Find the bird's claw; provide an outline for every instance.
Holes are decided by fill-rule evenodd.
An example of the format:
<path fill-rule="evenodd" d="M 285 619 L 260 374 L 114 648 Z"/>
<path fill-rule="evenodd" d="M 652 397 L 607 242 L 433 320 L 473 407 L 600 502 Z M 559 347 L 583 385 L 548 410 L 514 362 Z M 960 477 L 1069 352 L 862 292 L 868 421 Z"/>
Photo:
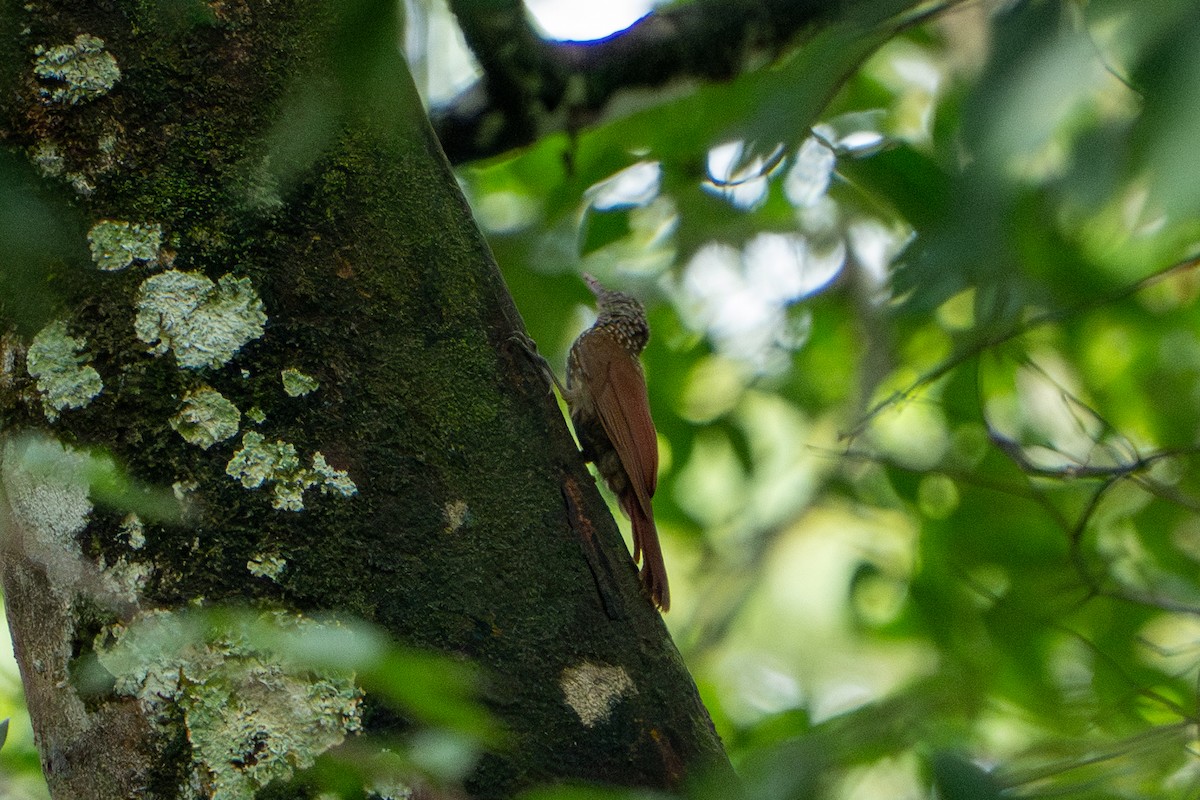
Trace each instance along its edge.
<path fill-rule="evenodd" d="M 539 353 L 536 342 L 523 331 L 516 331 L 509 336 L 508 343 L 517 347 L 530 359 L 543 375 L 549 384 L 548 393 L 553 393 L 553 388 L 558 387 L 560 392 L 564 391 L 562 386 L 546 358 Z"/>

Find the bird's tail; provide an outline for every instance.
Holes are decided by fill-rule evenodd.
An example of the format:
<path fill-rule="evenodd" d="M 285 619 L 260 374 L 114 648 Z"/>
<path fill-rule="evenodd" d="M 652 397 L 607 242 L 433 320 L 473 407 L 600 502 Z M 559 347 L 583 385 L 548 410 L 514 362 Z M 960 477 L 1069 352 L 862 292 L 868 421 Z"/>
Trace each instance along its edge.
<path fill-rule="evenodd" d="M 623 509 L 631 519 L 635 561 L 643 562 L 640 574 L 641 583 L 657 607 L 664 611 L 669 610 L 670 600 L 669 589 L 665 565 L 655 524 L 651 515 L 647 514 L 636 500 L 629 503 L 622 503 Z"/>

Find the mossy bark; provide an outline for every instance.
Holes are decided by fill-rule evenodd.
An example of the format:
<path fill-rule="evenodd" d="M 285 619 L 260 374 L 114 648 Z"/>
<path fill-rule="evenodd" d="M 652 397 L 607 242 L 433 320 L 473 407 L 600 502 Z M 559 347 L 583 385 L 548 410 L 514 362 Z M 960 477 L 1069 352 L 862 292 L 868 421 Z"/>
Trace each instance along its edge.
<path fill-rule="evenodd" d="M 30 510 L 8 508 L 3 577 L 6 601 L 47 776 L 55 797 L 184 796 L 194 765 L 181 719 L 150 719 L 128 696 L 77 696 L 71 672 L 103 625 L 153 609 L 234 602 L 356 615 L 385 627 L 401 642 L 459 655 L 487 670 L 487 703 L 512 733 L 509 749 L 485 756 L 465 784 L 472 796 L 506 796 L 523 787 L 564 777 L 672 788 L 701 766 L 728 766 L 703 706 L 659 616 L 641 594 L 629 556 L 540 376 L 512 340 L 521 323 L 433 136 L 395 44 L 390 2 L 36 2 L 6 1 L 0 73 L 4 147 L 33 161 L 79 216 L 77 239 L 39 280 L 104 385 L 97 395 L 51 410 L 25 364 L 27 337 L 8 332 L 0 361 L 0 427 L 6 436 L 43 429 L 72 448 L 103 447 L 145 484 L 177 487 L 188 498 L 185 521 L 144 524 L 145 546 L 132 553 L 125 513 L 97 507 L 73 536 L 87 564 L 70 586 L 20 546 Z M 249 447 L 247 433 L 292 446 L 301 464 L 290 489 L 303 509 L 280 507 L 279 470 L 255 488 L 229 474 L 236 453 Z M 69 96 L 34 66 L 47 48 L 75 41 L 81 33 L 101 41 L 121 72 L 76 80 Z M 242 412 L 236 437 L 189 441 L 177 430 L 184 397 L 213 389 Z M 114 272 L 96 268 L 131 259 L 87 251 L 87 231 L 106 219 L 105 233 L 162 226 L 161 248 Z M 147 301 L 149 277 L 171 271 L 212 287 L 203 298 L 158 300 L 193 305 L 159 341 L 145 335 L 146 314 L 165 331 L 172 317 Z M 90 593 L 88 576 L 132 559 L 149 568 L 132 604 Z M 291 368 L 316 380 L 318 389 L 295 397 L 285 390 L 280 375 Z M 317 453 L 357 489 L 352 495 L 317 475 Z M 214 356 L 209 364 L 184 366 L 188 335 Z M 189 331 L 186 324 L 225 322 L 245 314 L 235 332 Z M 285 566 L 269 575 L 247 569 L 266 555 Z M 367 718 L 369 732 L 402 724 L 391 714 Z M 267 319 L 255 336 L 251 301 L 259 301 Z M 205 336 L 226 336 L 229 358 Z"/>

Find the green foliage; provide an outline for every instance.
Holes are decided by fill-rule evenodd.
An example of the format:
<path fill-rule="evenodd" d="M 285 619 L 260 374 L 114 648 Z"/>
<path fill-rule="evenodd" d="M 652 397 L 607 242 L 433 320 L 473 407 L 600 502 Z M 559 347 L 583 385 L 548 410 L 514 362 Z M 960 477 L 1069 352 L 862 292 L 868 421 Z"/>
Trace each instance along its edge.
<path fill-rule="evenodd" d="M 625 790 L 605 787 L 585 786 L 568 786 L 549 789 L 536 789 L 525 792 L 519 795 L 520 800 L 653 800 L 670 796 L 643 790 Z"/>
<path fill-rule="evenodd" d="M 1197 138 L 1200 133 L 1200 15 L 1188 0 L 1057 2 L 1026 0 L 987 13 L 981 4 L 945 2 L 920 19 L 904 15 L 918 4 L 889 2 L 822 32 L 780 64 L 464 170 L 459 174 L 533 337 L 556 364 L 590 313 L 581 270 L 648 300 L 653 336 L 645 360 L 663 463 L 655 506 L 672 580 L 670 626 L 745 783 L 736 788 L 696 781 L 694 797 L 803 798 L 1192 797 L 1197 778 L 1193 749 L 1200 659 L 1200 278 Z M 254 625 L 248 634 L 318 669 L 343 668 L 425 724 L 389 756 L 348 745 L 316 762 L 313 782 L 354 797 L 372 775 L 381 788 L 394 773 L 455 777 L 438 759 L 464 768 L 494 732 L 472 699 L 473 677 L 445 660 L 390 648 L 356 629 L 294 639 Z M 269 158 L 247 167 L 265 205 L 279 206 L 289 182 L 320 154 L 341 104 L 369 101 L 392 74 L 374 26 L 355 24 L 341 33 L 326 81 L 300 76 L 268 145 Z M 47 277 L 68 264 L 87 264 L 83 232 L 13 161 L 0 161 L 0 310 L 32 334 L 52 319 Z M 6 683 L 0 713 L 14 715 L 14 735 L 0 762 L 37 768 Z M 646 792 L 577 787 L 535 790 L 527 798 L 635 798 Z"/>
<path fill-rule="evenodd" d="M 829 29 L 778 66 L 564 138 L 550 137 L 515 155 L 462 170 L 468 191 L 534 338 L 554 364 L 587 320 L 588 296 L 573 275 L 586 270 L 649 301 L 653 335 L 644 358 L 664 461 L 655 506 L 672 576 L 673 609 L 667 619 L 752 797 L 1188 797 L 1196 776 L 1186 731 L 1195 721 L 1200 632 L 1200 485 L 1195 478 L 1200 430 L 1200 359 L 1195 158 L 1198 59 L 1194 3 L 1105 2 L 1005 4 L 991 16 L 972 4 L 949 3 L 916 26 L 887 16 Z"/>

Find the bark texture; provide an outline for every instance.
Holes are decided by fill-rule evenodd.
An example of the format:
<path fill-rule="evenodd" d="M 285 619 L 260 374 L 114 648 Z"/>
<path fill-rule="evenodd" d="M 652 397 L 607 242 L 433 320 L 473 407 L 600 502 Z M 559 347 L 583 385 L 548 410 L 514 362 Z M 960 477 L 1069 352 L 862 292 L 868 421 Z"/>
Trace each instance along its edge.
<path fill-rule="evenodd" d="M 238 601 L 309 614 L 332 610 L 378 623 L 406 643 L 459 655 L 487 670 L 487 702 L 511 733 L 508 749 L 484 757 L 465 783 L 470 795 L 498 798 L 537 783 L 565 777 L 672 788 L 700 767 L 728 765 L 694 687 L 657 613 L 640 593 L 634 566 L 541 378 L 510 338 L 523 327 L 458 189 L 396 50 L 390 2 L 17 2 L 6 0 L 0 47 L 3 145 L 33 163 L 80 216 L 75 245 L 34 283 L 62 301 L 33 337 L 7 333 L 0 362 L 0 428 L 6 440 L 4 594 L 46 774 L 55 798 L 173 797 L 221 794 L 216 770 L 247 770 L 256 753 L 235 754 L 224 766 L 203 762 L 183 712 L 156 710 L 113 688 L 82 690 L 74 669 L 93 658 L 98 634 L 159 610 Z M 52 461 L 102 447 L 146 485 L 174 486 L 187 510 L 182 522 L 135 520 L 64 485 L 21 475 L 17 441 L 36 429 L 62 442 Z M 405 722 L 368 701 L 367 731 L 400 731 Z"/>

